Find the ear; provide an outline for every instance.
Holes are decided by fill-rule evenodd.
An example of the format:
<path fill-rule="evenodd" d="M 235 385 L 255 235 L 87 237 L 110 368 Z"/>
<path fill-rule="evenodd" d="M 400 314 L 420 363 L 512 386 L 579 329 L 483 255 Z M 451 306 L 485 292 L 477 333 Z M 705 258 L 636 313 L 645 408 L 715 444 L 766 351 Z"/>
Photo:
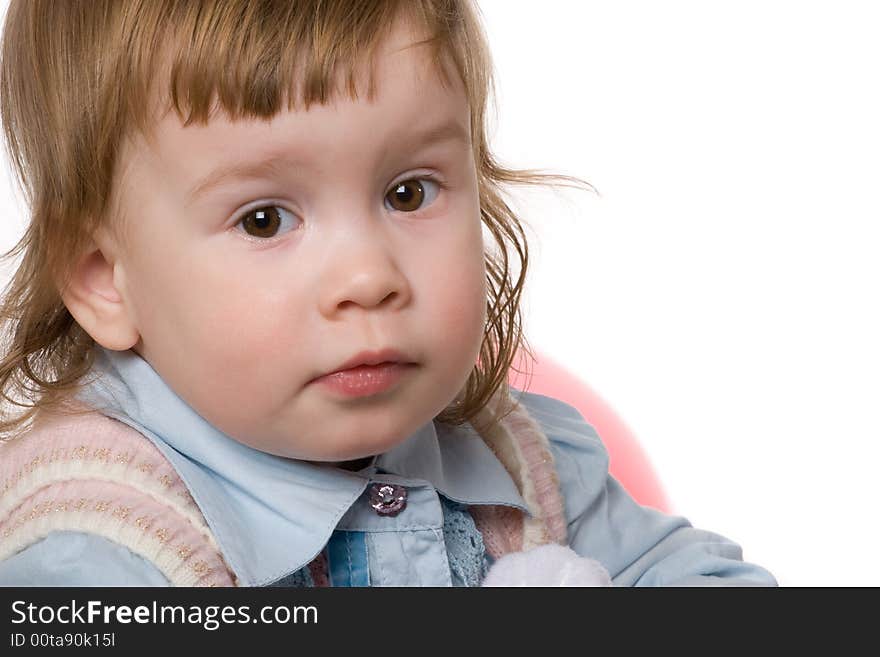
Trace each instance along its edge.
<path fill-rule="evenodd" d="M 110 240 L 101 240 L 104 244 L 103 249 L 94 239 L 75 265 L 67 285 L 61 294 L 64 304 L 81 327 L 100 345 L 111 350 L 126 350 L 134 346 L 140 339 L 133 317 L 125 302 L 125 275 L 122 263 L 114 256 L 114 246 Z"/>

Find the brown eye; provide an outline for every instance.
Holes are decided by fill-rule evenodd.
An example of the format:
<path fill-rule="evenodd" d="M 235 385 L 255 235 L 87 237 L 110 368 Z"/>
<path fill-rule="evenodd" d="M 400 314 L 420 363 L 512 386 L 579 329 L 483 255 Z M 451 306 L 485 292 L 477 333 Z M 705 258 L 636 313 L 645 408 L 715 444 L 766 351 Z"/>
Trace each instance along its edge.
<path fill-rule="evenodd" d="M 386 196 L 392 209 L 397 211 L 411 213 L 421 209 L 425 202 L 426 193 L 424 183 L 428 183 L 429 187 L 438 185 L 437 182 L 427 178 L 421 179 L 411 179 L 402 181 L 394 186 L 392 190 Z"/>
<path fill-rule="evenodd" d="M 269 205 L 256 208 L 245 213 L 241 218 L 239 222 L 246 233 L 250 236 L 265 239 L 270 239 L 276 236 L 285 220 L 285 215 L 291 214 L 278 206 Z"/>

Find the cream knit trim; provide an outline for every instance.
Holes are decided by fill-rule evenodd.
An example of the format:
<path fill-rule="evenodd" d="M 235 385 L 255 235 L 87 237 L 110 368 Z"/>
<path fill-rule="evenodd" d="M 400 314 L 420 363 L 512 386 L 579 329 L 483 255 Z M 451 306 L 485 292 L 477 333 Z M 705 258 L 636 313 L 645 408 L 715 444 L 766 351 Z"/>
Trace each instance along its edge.
<path fill-rule="evenodd" d="M 136 529 L 128 527 L 122 530 L 104 526 L 100 514 L 84 514 L 77 523 L 68 517 L 52 523 L 51 527 L 39 526 L 35 523 L 23 531 L 16 534 L 14 541 L 4 542 L 3 548 L 11 548 L 10 554 L 5 554 L 6 550 L 0 552 L 0 560 L 5 559 L 39 541 L 56 531 L 74 531 L 94 534 L 122 545 L 134 553 L 153 563 L 168 580 L 172 587 L 198 587 L 199 575 L 182 568 L 182 559 L 173 565 L 171 556 L 159 557 L 159 546 L 146 544 L 138 544 L 139 535 Z M 207 585 L 212 587 L 219 586 L 215 582 Z"/>
<path fill-rule="evenodd" d="M 212 535 L 200 511 L 186 490 L 168 491 L 170 485 L 150 476 L 133 466 L 116 463 L 103 463 L 99 461 L 67 461 L 58 460 L 53 463 L 41 464 L 27 472 L 23 471 L 16 481 L 0 493 L 0 521 L 7 517 L 11 510 L 19 501 L 32 495 L 37 491 L 51 484 L 72 480 L 99 480 L 127 485 L 167 505 L 175 512 L 185 517 L 209 539 Z"/>
<path fill-rule="evenodd" d="M 504 392 L 496 393 L 477 417 L 475 428 L 512 477 L 531 513 L 531 517 L 524 517 L 522 549 L 526 550 L 539 545 L 551 542 L 565 543 L 567 539 L 563 501 L 560 493 L 552 455 L 547 437 L 521 404 L 516 403 L 504 387 Z M 500 423 L 490 424 L 490 420 L 509 410 Z"/>
<path fill-rule="evenodd" d="M 4 560 L 56 531 L 74 531 L 94 534 L 120 544 L 154 564 L 173 586 L 231 586 L 236 584 L 234 575 L 226 566 L 220 554 L 190 522 L 149 496 L 123 485 L 97 481 L 71 481 L 46 487 L 24 501 L 0 527 L 0 560 Z"/>
<path fill-rule="evenodd" d="M 99 480 L 124 484 L 151 496 L 187 518 L 209 541 L 214 542 L 213 536 L 199 509 L 171 464 L 147 438 L 126 424 L 96 413 L 36 427 L 13 442 L 0 445 L 0 523 L 6 518 L 14 506 L 38 490 L 54 483 L 71 480 Z"/>

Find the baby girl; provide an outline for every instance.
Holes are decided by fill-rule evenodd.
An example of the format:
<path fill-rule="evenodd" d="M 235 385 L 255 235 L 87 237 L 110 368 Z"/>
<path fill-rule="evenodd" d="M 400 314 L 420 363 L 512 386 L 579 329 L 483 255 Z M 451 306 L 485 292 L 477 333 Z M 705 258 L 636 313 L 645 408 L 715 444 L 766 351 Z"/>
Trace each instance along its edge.
<path fill-rule="evenodd" d="M 3 298 L 1 315 L 7 335 L 0 358 L 0 388 L 8 402 L 0 420 L 0 583 L 7 585 L 473 586 L 495 584 L 774 585 L 772 574 L 742 560 L 738 544 L 638 503 L 608 474 L 608 457 L 599 436 L 574 408 L 560 401 L 507 386 L 511 364 L 525 346 L 519 305 L 529 254 L 520 221 L 504 200 L 505 185 L 583 181 L 502 167 L 487 142 L 487 105 L 492 87 L 491 62 L 478 10 L 472 0 L 376 0 L 72 1 L 12 0 L 3 29 L 0 99 L 7 151 L 30 209 L 29 228 L 12 254 L 23 256 Z"/>

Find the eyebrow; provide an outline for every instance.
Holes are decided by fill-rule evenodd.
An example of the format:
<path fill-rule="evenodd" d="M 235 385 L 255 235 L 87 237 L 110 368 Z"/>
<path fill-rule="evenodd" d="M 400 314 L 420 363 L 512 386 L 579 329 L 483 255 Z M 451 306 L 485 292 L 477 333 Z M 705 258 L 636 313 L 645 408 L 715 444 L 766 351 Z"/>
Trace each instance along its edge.
<path fill-rule="evenodd" d="M 275 175 L 285 168 L 294 167 L 299 163 L 287 153 L 278 153 L 260 160 L 249 162 L 234 163 L 217 168 L 199 180 L 186 194 L 187 201 L 191 202 L 210 191 L 234 181 L 252 179 Z M 451 120 L 422 130 L 405 137 L 411 143 L 423 146 L 446 142 L 456 142 L 470 147 L 471 141 L 469 133 L 458 121 Z"/>

